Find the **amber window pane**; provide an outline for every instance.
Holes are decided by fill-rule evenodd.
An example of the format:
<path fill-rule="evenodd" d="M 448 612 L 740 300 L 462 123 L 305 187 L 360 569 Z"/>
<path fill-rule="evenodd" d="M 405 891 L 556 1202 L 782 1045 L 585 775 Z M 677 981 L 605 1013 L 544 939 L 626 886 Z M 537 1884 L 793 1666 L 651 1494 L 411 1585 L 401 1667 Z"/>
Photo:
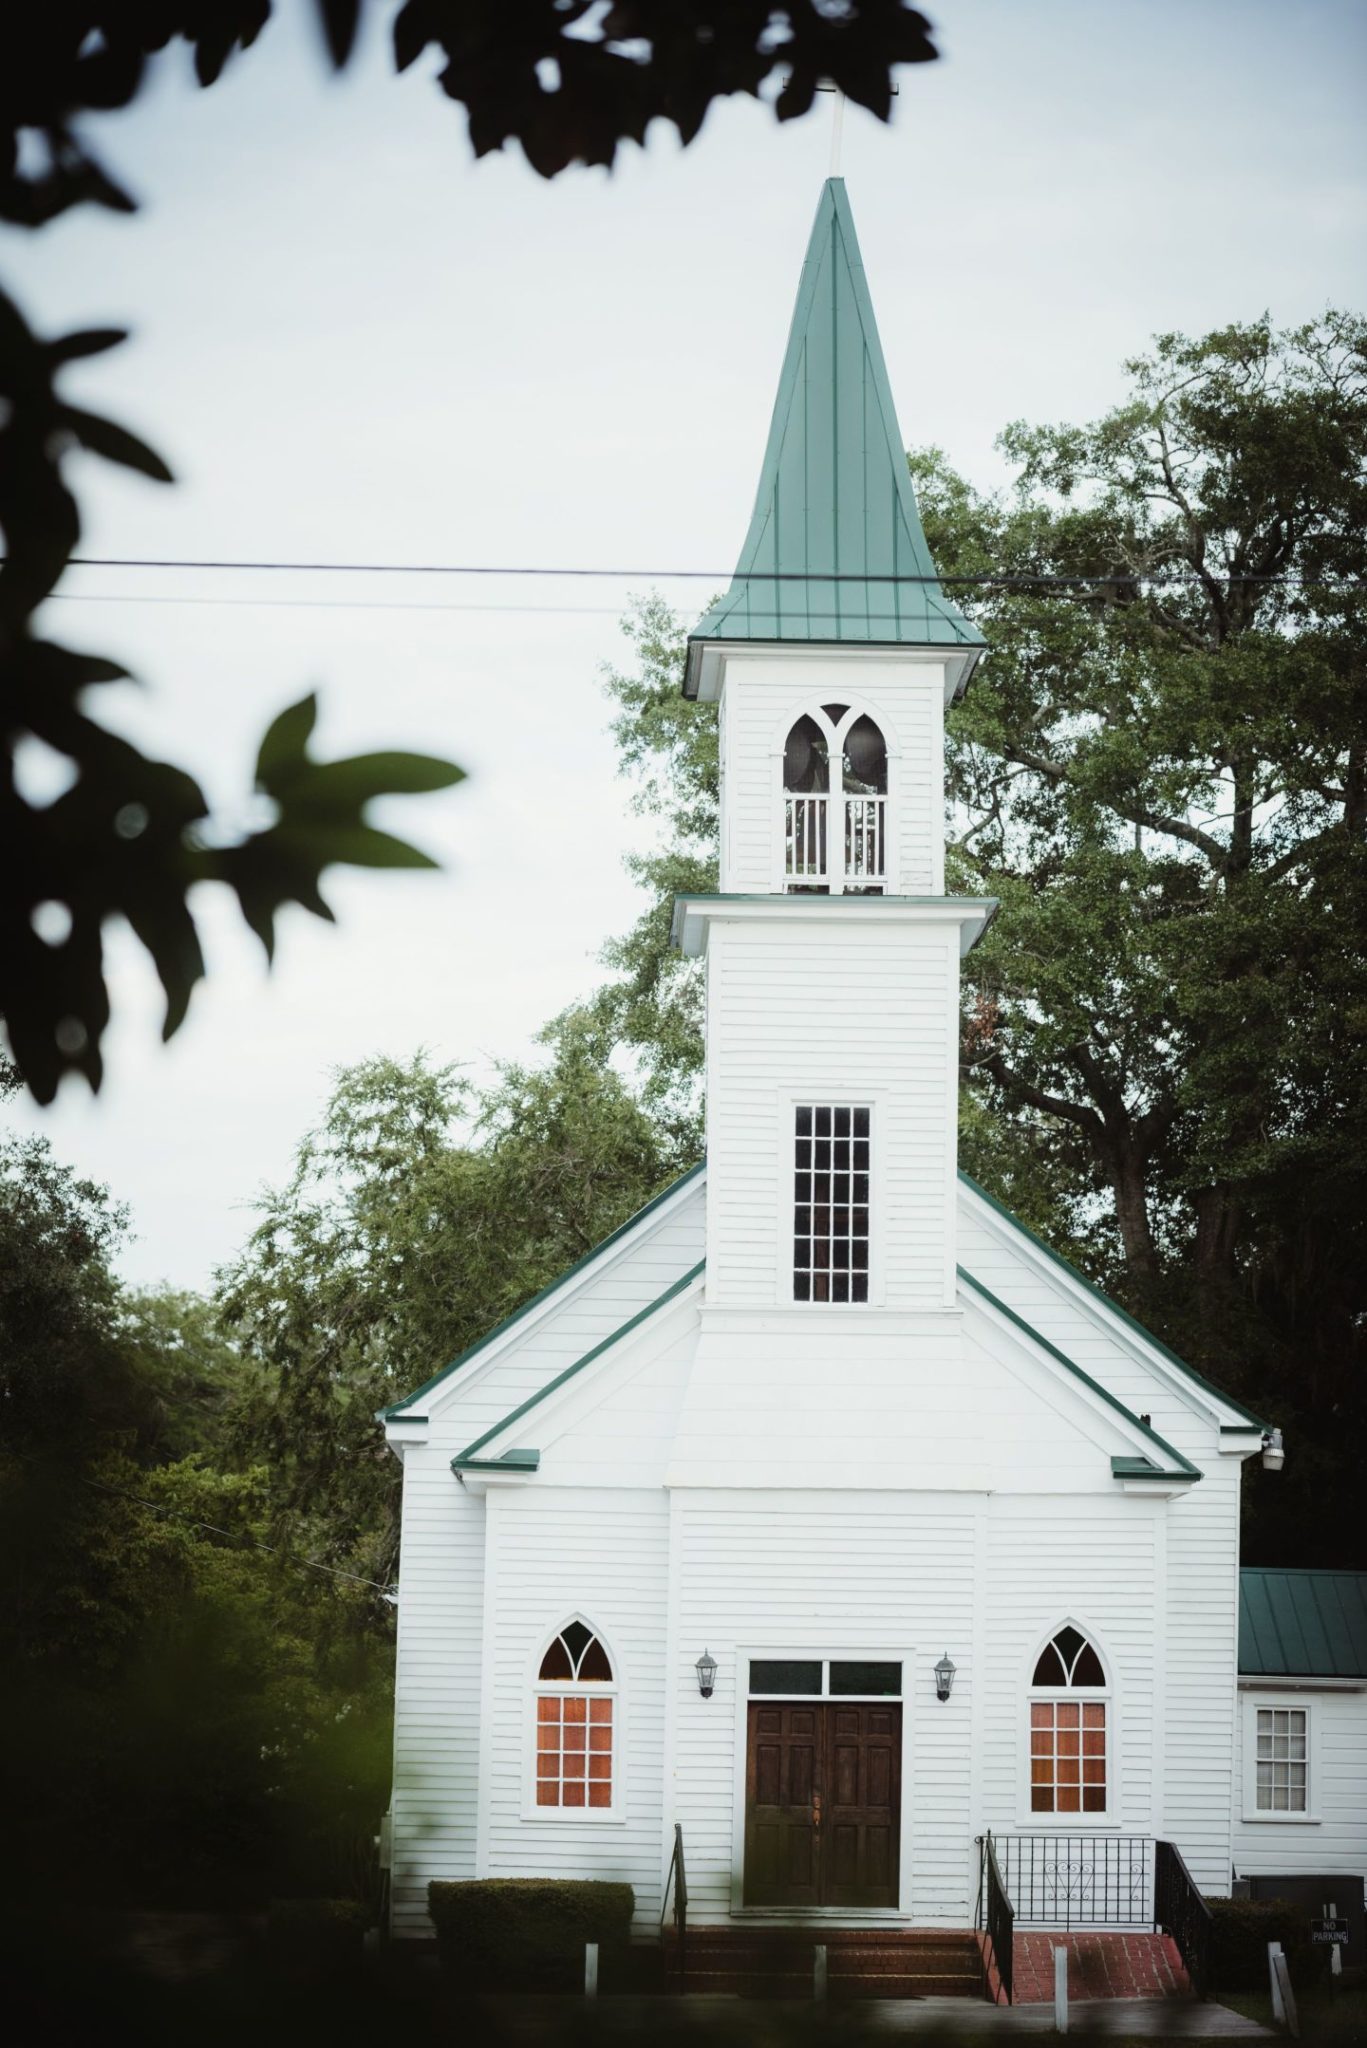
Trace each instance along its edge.
<path fill-rule="evenodd" d="M 558 1803 L 558 1784 L 554 1782 L 544 1782 L 537 1785 L 537 1805 L 542 1806 L 555 1807 Z"/>
<path fill-rule="evenodd" d="M 544 1697 L 538 1700 L 538 1720 L 543 1723 L 559 1723 L 559 1700 L 554 1697 Z"/>
<path fill-rule="evenodd" d="M 562 1806 L 567 1807 L 582 1807 L 585 1803 L 585 1784 L 580 1781 L 566 1781 L 562 1787 Z"/>
<path fill-rule="evenodd" d="M 1052 1707 L 1047 1703 L 1034 1703 L 1031 1710 L 1032 1726 L 1036 1728 L 1051 1729 L 1053 1720 Z"/>
<path fill-rule="evenodd" d="M 563 1713 L 563 1721 L 567 1724 L 584 1724 L 587 1719 L 587 1702 L 583 1697 L 569 1696 L 562 1701 Z"/>
<path fill-rule="evenodd" d="M 1081 1810 L 1079 1788 L 1075 1785 L 1062 1785 L 1058 1788 L 1056 1810 L 1062 1812 L 1075 1812 Z"/>
<path fill-rule="evenodd" d="M 1104 1812 L 1106 1804 L 1104 1785 L 1096 1787 L 1089 1785 L 1084 1788 L 1084 1810 L 1090 1812 Z"/>
<path fill-rule="evenodd" d="M 1092 1728 L 1104 1728 L 1106 1710 L 1104 1704 L 1098 1703 L 1085 1703 L 1083 1709 L 1083 1722 L 1085 1727 Z"/>
<path fill-rule="evenodd" d="M 1032 1788 L 1031 1801 L 1031 1810 L 1038 1812 L 1048 1812 L 1053 1811 L 1053 1798 L 1052 1789 L 1046 1786 L 1036 1786 Z"/>
<path fill-rule="evenodd" d="M 610 1779 L 611 1771 L 611 1756 L 607 1754 L 594 1753 L 588 1759 L 589 1769 L 588 1774 L 591 1779 L 597 1780 Z"/>
<path fill-rule="evenodd" d="M 592 1699 L 589 1704 L 590 1720 L 594 1723 L 606 1723 L 610 1724 L 612 1716 L 612 1704 L 610 1700 L 600 1699 Z"/>
<path fill-rule="evenodd" d="M 609 1783 L 590 1783 L 589 1790 L 589 1803 L 591 1807 L 605 1808 L 611 1806 L 611 1788 Z"/>
<path fill-rule="evenodd" d="M 567 1725 L 563 1731 L 563 1747 L 566 1754 L 585 1752 L 587 1746 L 587 1729 L 582 1725 Z"/>

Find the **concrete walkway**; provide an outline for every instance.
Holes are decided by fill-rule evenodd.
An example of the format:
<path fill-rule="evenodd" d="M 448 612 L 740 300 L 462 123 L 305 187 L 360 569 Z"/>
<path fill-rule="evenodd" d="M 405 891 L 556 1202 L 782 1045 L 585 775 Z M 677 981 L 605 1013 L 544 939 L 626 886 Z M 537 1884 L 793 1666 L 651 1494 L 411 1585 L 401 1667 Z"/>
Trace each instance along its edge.
<path fill-rule="evenodd" d="M 811 2002 L 754 2001 L 726 1995 L 687 1994 L 663 1998 L 602 1997 L 590 2019 L 584 2000 L 498 1998 L 487 2001 L 501 2042 L 539 2044 L 589 2036 L 595 2041 L 643 2042 L 713 2032 L 727 2044 L 738 2040 L 747 2021 L 758 2044 L 783 2041 L 788 2020 L 795 2038 L 805 2043 L 819 2037 L 817 2014 Z M 840 2039 L 898 2039 L 927 2034 L 943 2039 L 992 2042 L 1009 2036 L 1054 2035 L 1053 2004 L 998 2005 L 962 1998 L 854 2000 L 825 2008 Z M 1173 1999 L 1109 1999 L 1070 2002 L 1070 2035 L 1117 2039 L 1246 2040 L 1273 2036 L 1271 2030 L 1218 2003 Z M 572 2014 L 581 2032 L 571 2032 Z"/>

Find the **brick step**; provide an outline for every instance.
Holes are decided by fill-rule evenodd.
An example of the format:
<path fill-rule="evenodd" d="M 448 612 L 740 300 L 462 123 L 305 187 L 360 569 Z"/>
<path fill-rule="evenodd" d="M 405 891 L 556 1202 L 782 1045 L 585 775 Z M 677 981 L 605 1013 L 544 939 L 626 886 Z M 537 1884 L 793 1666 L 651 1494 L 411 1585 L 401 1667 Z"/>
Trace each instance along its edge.
<path fill-rule="evenodd" d="M 978 1998 L 982 1993 L 981 1971 L 970 1973 L 904 1973 L 829 1980 L 828 1991 L 831 1999 L 955 1997 Z M 691 1993 L 721 1993 L 751 1998 L 802 2000 L 811 1998 L 813 1981 L 810 1969 L 802 1973 L 695 1969 L 690 1958 L 686 1973 L 686 1989 Z"/>
<path fill-rule="evenodd" d="M 982 1987 L 981 1957 L 974 1934 L 952 1930 L 884 1928 L 823 1928 L 818 1925 L 800 1929 L 704 1926 L 687 1932 L 686 1977 L 688 1990 L 723 1992 L 746 1997 L 803 1999 L 812 1996 L 815 1945 L 826 1946 L 829 1995 L 836 1999 L 874 1997 L 981 1996 Z M 677 1970 L 677 1936 L 670 1929 L 666 1941 L 666 1970 Z"/>
<path fill-rule="evenodd" d="M 816 1943 L 825 1944 L 831 1953 L 844 1948 L 914 1949 L 927 1948 L 952 1948 L 957 1951 L 977 1953 L 977 1937 L 969 1930 L 886 1927 L 823 1927 L 819 1924 L 802 1927 L 724 1926 L 690 1923 L 686 1934 L 689 1946 L 707 1943 L 781 1949 L 809 1948 Z M 665 1929 L 666 1943 L 673 1943 L 678 1937 L 672 1926 Z"/>

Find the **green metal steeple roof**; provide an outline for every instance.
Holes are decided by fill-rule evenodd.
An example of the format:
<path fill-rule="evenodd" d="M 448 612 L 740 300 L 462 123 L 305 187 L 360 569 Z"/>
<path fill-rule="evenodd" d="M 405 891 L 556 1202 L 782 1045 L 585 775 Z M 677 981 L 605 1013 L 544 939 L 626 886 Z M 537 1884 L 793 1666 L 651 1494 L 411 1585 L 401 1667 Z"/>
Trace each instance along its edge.
<path fill-rule="evenodd" d="M 844 183 L 835 177 L 824 185 L 805 260 L 750 528 L 730 587 L 690 634 L 686 695 L 697 696 L 705 643 L 719 641 L 849 643 L 960 649 L 964 675 L 985 642 L 940 588 L 922 529 Z M 886 577 L 925 581 L 839 580 Z"/>

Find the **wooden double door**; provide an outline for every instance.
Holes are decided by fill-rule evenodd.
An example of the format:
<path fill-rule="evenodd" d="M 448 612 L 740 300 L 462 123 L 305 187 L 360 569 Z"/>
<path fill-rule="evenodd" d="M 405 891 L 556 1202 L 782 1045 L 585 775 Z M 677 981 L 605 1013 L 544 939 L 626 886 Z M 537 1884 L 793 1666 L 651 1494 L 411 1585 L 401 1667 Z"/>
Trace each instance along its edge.
<path fill-rule="evenodd" d="M 898 1906 L 901 1783 L 902 1703 L 828 1702 L 753 1701 L 749 1704 L 743 1899 L 749 1906 L 870 1908 Z"/>

